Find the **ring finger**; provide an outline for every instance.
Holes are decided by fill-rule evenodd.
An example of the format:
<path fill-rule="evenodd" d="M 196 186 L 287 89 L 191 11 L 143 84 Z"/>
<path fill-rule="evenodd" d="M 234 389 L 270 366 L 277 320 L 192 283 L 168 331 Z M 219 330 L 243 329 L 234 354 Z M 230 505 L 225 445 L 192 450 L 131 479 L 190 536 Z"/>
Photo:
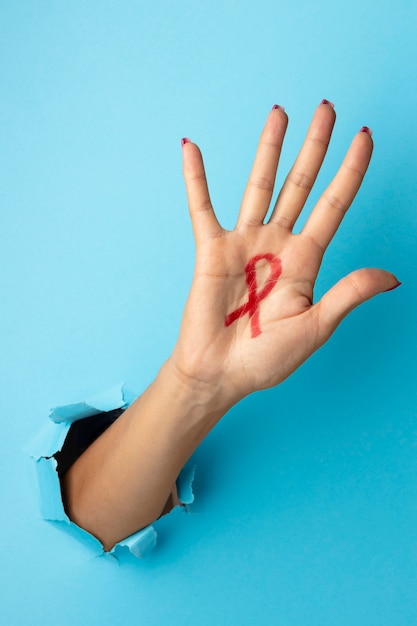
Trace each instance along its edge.
<path fill-rule="evenodd" d="M 260 139 L 253 167 L 245 191 L 236 227 L 247 226 L 258 226 L 263 222 L 271 201 L 280 154 L 288 120 L 283 108 L 275 105 L 269 115 Z"/>

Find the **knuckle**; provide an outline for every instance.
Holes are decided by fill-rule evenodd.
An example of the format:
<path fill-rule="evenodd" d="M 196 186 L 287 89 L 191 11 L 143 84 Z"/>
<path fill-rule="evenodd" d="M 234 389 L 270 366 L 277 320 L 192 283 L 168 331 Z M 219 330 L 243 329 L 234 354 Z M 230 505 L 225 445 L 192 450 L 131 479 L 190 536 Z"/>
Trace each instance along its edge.
<path fill-rule="evenodd" d="M 282 227 L 286 229 L 292 229 L 293 225 L 294 225 L 293 221 L 290 217 L 286 216 L 281 213 L 278 213 L 271 218 L 271 223 L 273 223 Z"/>
<path fill-rule="evenodd" d="M 275 138 L 272 134 L 269 138 L 265 139 L 262 143 L 263 146 L 269 148 L 267 147 L 274 149 L 272 150 L 280 149 L 282 145 L 282 141 L 283 140 Z"/>
<path fill-rule="evenodd" d="M 185 174 L 185 178 L 187 182 L 204 182 L 206 181 L 206 177 L 204 172 L 195 173 L 189 173 L 189 172 Z"/>
<path fill-rule="evenodd" d="M 288 175 L 288 180 L 291 184 L 300 189 L 307 190 L 308 192 L 312 189 L 314 182 L 314 178 L 305 173 L 300 171 L 293 171 Z"/>
<path fill-rule="evenodd" d="M 272 193 L 273 192 L 274 184 L 269 178 L 265 177 L 253 177 L 255 178 L 251 178 L 249 182 L 249 186 L 257 190 L 266 191 L 270 193 Z"/>
<path fill-rule="evenodd" d="M 208 199 L 202 199 L 198 201 L 193 208 L 194 212 L 203 212 L 212 211 L 212 205 L 210 199 L 206 198 Z"/>
<path fill-rule="evenodd" d="M 334 210 L 343 214 L 344 215 L 347 211 L 349 205 L 338 196 L 338 195 L 328 192 L 322 195 L 323 199 L 330 208 Z"/>
<path fill-rule="evenodd" d="M 349 279 L 351 287 L 354 292 L 357 296 L 359 300 L 361 302 L 365 300 L 364 296 L 357 282 L 354 277 L 355 276 L 349 276 Z"/>
<path fill-rule="evenodd" d="M 329 146 L 330 138 L 328 137 L 324 138 L 318 135 L 311 135 L 307 137 L 307 141 L 311 142 L 314 145 L 318 146 L 327 150 L 328 146 Z"/>
<path fill-rule="evenodd" d="M 365 175 L 365 171 L 364 171 L 358 167 L 354 166 L 349 163 L 344 163 L 344 168 L 351 174 L 358 178 L 360 182 L 362 181 Z"/>
<path fill-rule="evenodd" d="M 238 228 L 249 229 L 256 227 L 260 227 L 259 226 L 260 223 L 258 218 L 247 216 L 241 216 L 238 221 Z"/>
<path fill-rule="evenodd" d="M 321 259 L 324 255 L 325 251 L 325 245 L 316 238 L 313 234 L 309 234 L 308 232 L 302 231 L 302 233 L 298 236 L 304 238 L 302 239 L 307 239 L 314 247 L 318 249 L 320 257 Z"/>

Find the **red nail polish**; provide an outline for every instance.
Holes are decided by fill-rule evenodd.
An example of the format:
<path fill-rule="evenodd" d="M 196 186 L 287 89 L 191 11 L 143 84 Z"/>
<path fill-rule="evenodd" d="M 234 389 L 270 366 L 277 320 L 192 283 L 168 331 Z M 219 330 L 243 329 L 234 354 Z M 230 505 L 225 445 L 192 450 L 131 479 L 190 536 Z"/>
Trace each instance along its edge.
<path fill-rule="evenodd" d="M 362 132 L 367 133 L 371 138 L 372 136 L 372 131 L 369 127 L 365 126 L 363 126 L 360 130 L 360 132 Z"/>
<path fill-rule="evenodd" d="M 275 104 L 274 104 L 272 108 L 272 110 L 276 110 L 285 111 L 285 108 L 279 105 Z"/>
<path fill-rule="evenodd" d="M 403 284 L 401 283 L 403 282 L 398 281 L 395 285 L 391 287 L 384 291 L 385 292 L 387 292 L 392 291 L 396 289 Z"/>
<path fill-rule="evenodd" d="M 325 104 L 331 106 L 334 110 L 334 103 L 333 103 L 330 101 L 326 99 L 323 99 L 320 104 Z"/>
<path fill-rule="evenodd" d="M 181 141 L 181 146 L 183 147 L 186 143 L 190 143 L 192 141 L 188 138 L 182 138 Z"/>

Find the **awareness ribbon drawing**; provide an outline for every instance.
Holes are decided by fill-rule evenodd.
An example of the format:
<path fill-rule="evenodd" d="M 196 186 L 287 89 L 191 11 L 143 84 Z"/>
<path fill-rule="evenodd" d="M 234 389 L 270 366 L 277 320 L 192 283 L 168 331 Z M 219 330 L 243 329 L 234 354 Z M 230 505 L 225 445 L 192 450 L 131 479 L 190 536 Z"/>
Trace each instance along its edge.
<path fill-rule="evenodd" d="M 246 278 L 246 282 L 248 289 L 248 301 L 225 317 L 225 326 L 227 327 L 242 316 L 248 314 L 251 321 L 251 334 L 252 338 L 259 336 L 261 333 L 259 317 L 259 304 L 273 289 L 282 271 L 281 260 L 271 253 L 257 255 L 251 258 L 245 267 Z M 266 260 L 270 266 L 270 274 L 264 286 L 259 292 L 257 291 L 256 264 L 262 260 Z"/>

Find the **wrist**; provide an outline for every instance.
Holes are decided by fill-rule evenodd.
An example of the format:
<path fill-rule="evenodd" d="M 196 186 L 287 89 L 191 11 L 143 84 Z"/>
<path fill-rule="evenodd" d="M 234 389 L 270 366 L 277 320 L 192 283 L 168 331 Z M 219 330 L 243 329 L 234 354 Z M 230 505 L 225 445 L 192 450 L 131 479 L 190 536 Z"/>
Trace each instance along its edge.
<path fill-rule="evenodd" d="M 202 419 L 211 423 L 211 428 L 234 405 L 243 397 L 229 384 L 225 376 L 219 376 L 214 380 L 209 381 L 192 376 L 179 367 L 171 356 L 163 365 L 154 383 L 164 390 L 178 402 L 184 405 L 186 412 L 192 413 L 197 420 Z"/>

